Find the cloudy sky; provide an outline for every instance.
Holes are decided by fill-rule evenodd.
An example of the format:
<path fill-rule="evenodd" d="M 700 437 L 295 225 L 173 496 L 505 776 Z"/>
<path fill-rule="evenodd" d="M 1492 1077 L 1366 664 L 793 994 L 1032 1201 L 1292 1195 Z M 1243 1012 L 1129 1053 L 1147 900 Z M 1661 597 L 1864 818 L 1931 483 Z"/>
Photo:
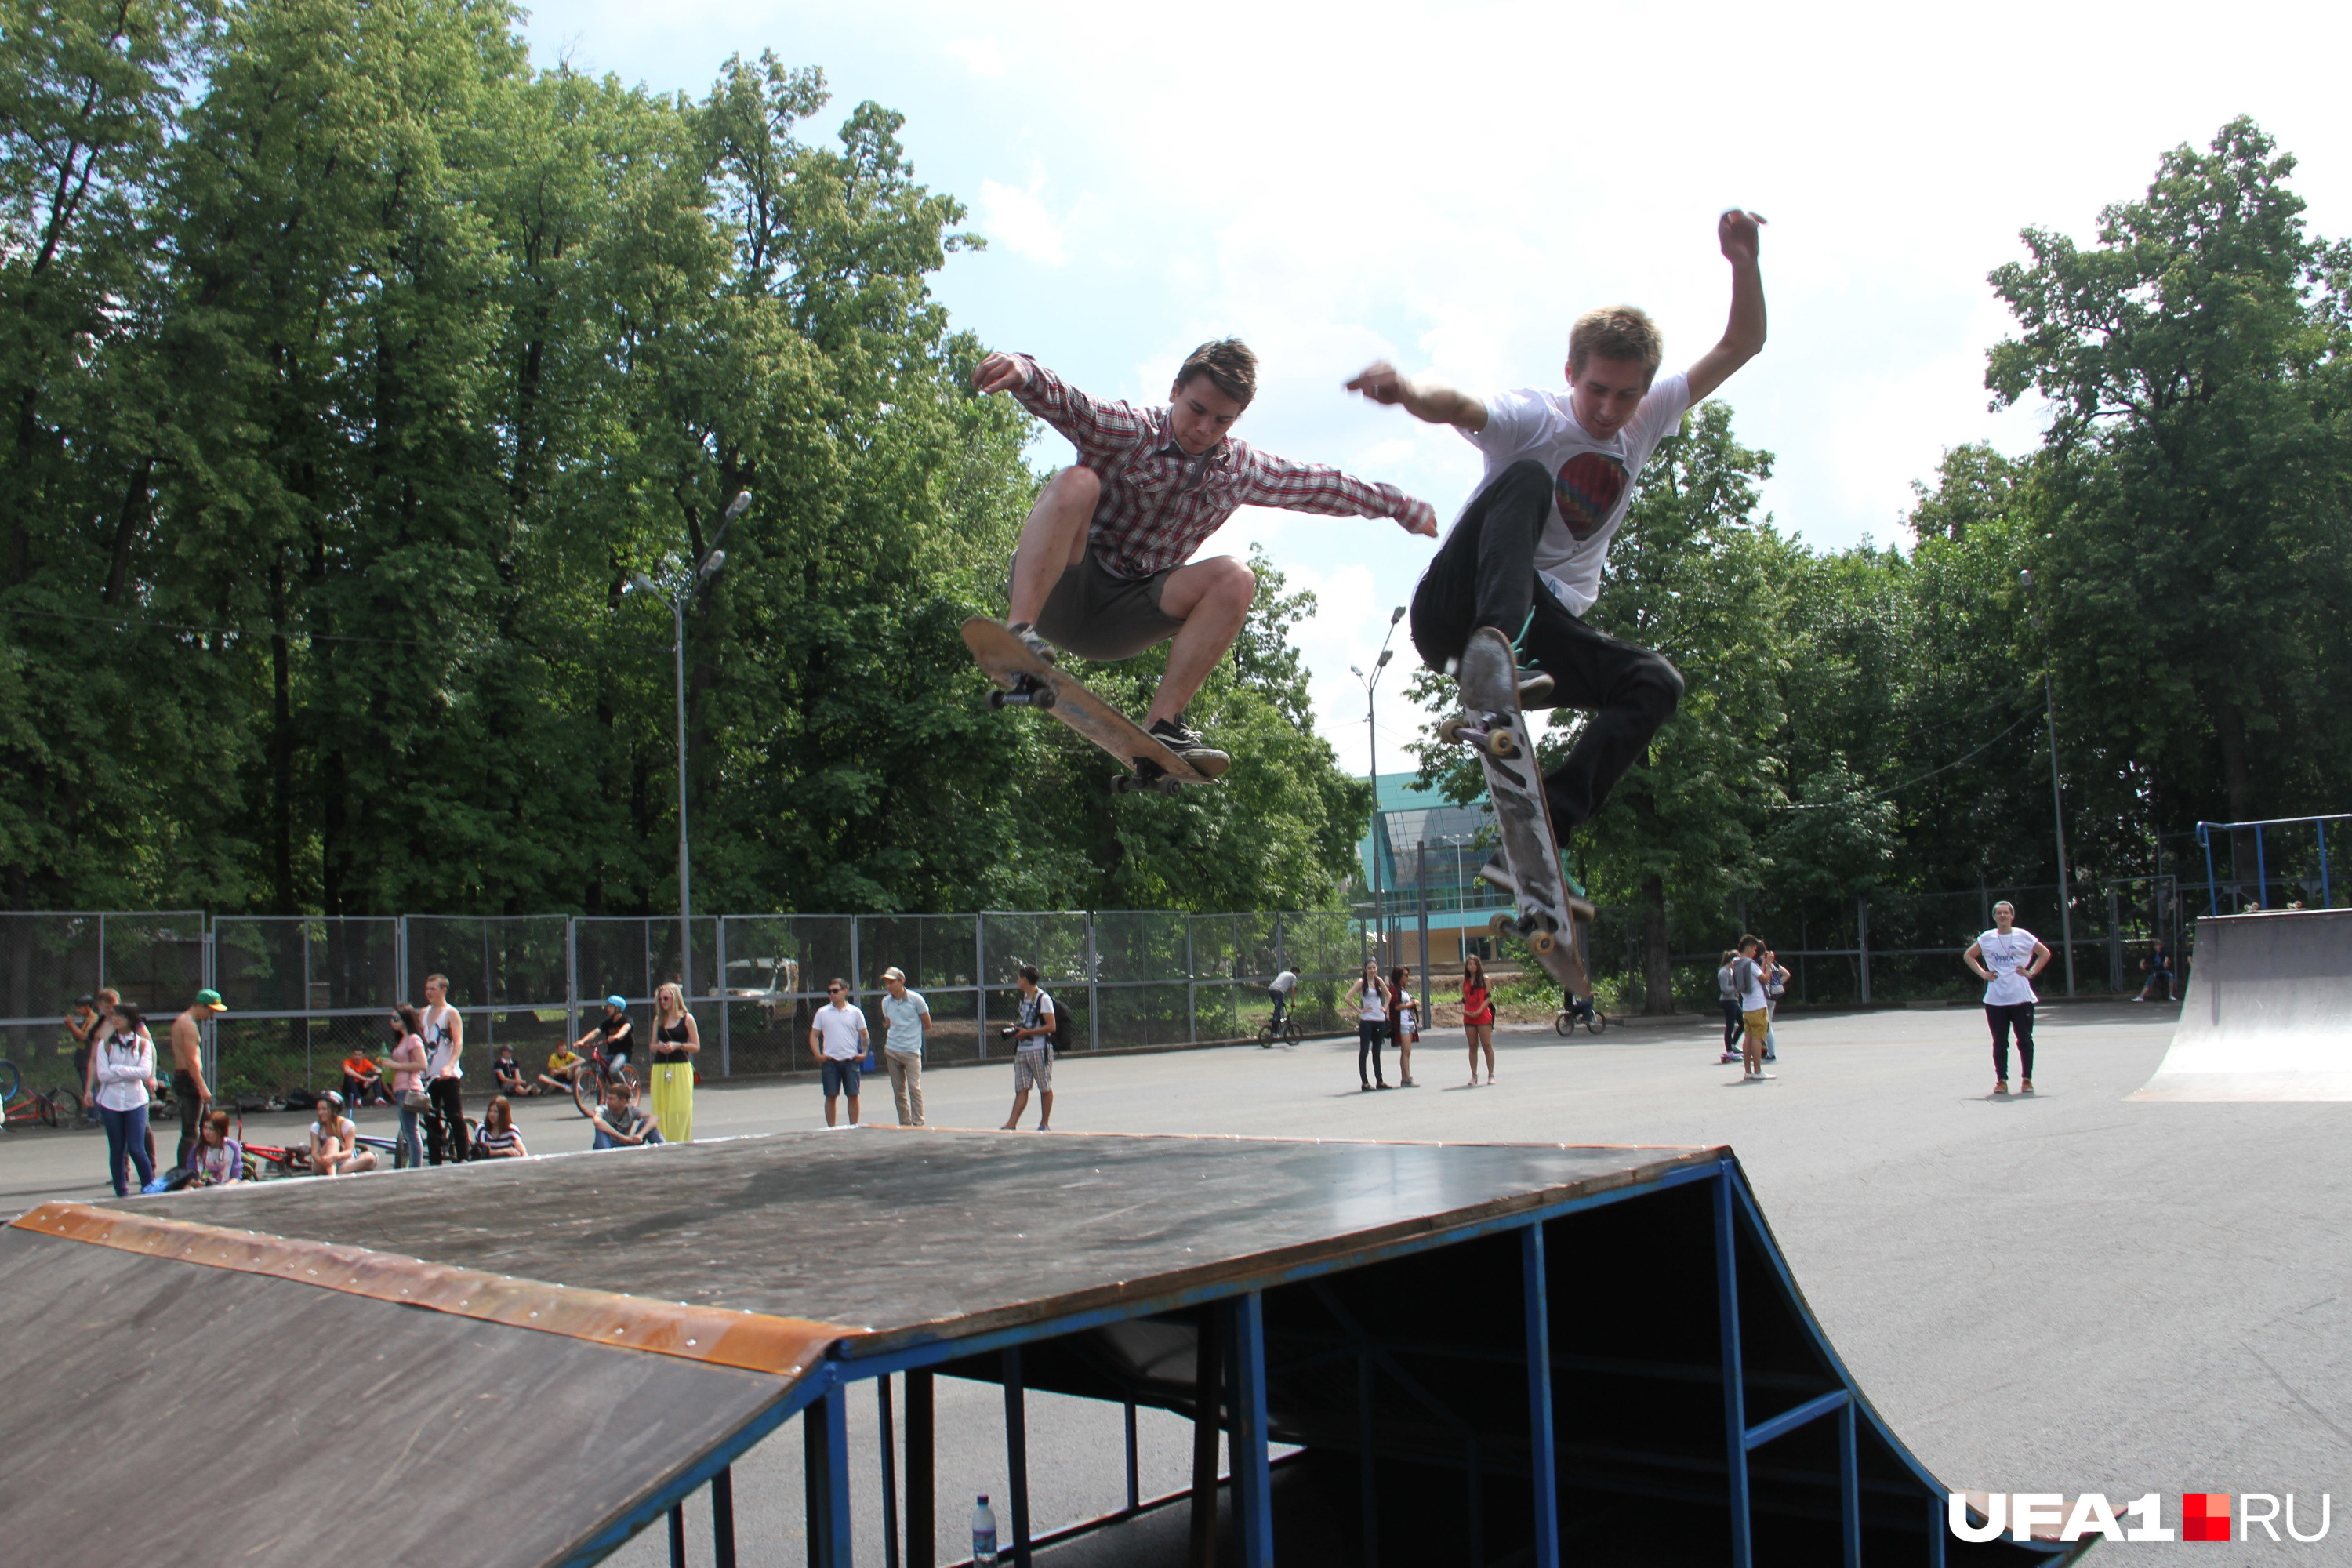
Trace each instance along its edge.
<path fill-rule="evenodd" d="M 1722 331 L 1729 279 L 1712 240 L 1715 214 L 1734 204 L 1763 213 L 1770 345 L 1724 390 L 1741 437 L 1777 454 L 1767 500 L 1780 525 L 1823 549 L 1898 539 L 1911 491 L 1948 446 L 1981 438 L 2021 451 L 2036 439 L 2038 410 L 1987 411 L 1982 354 L 2007 326 L 1984 281 L 2029 224 L 2088 237 L 2101 205 L 2143 193 L 2161 152 L 2249 113 L 2302 161 L 2295 183 L 2320 233 L 2352 233 L 2352 99 L 2341 83 L 2352 27 L 2346 6 L 2294 0 L 2248 12 L 2178 5 L 1760 5 L 1289 4 L 1217 7 L 1102 5 L 562 0 L 536 6 L 526 28 L 538 59 L 701 95 L 730 52 L 822 66 L 836 96 L 821 132 L 866 98 L 900 110 L 919 178 L 965 201 L 988 248 L 953 258 L 935 286 L 959 322 L 992 345 L 1027 350 L 1097 395 L 1160 400 L 1185 350 L 1207 336 L 1242 334 L 1261 354 L 1262 389 L 1242 432 L 1265 448 L 1394 481 L 1452 518 L 1479 471 L 1460 438 L 1346 396 L 1339 384 L 1376 356 L 1476 388 L 1559 384 L 1568 324 L 1592 304 L 1631 300 L 1660 319 L 1673 367 L 1701 353 Z M 1434 547 L 1389 522 L 1245 511 L 1206 548 L 1240 553 L 1255 540 L 1321 605 L 1305 636 L 1320 726 L 1349 767 L 1365 765 L 1365 696 L 1355 679 Z M 1381 768 L 1398 768 L 1413 721 L 1396 663 L 1379 690 Z M 1053 437 L 1033 454 L 1041 468 L 1068 459 Z"/>

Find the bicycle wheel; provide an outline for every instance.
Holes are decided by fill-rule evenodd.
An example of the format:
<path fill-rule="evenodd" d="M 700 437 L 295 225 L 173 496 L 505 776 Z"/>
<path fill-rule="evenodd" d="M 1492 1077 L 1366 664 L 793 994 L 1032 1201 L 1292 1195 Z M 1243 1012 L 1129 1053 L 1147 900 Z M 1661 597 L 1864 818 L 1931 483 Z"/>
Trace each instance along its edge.
<path fill-rule="evenodd" d="M 583 1065 L 575 1070 L 572 1083 L 572 1093 L 576 1107 L 583 1118 L 593 1117 L 600 1098 L 595 1079 L 587 1066 Z"/>
<path fill-rule="evenodd" d="M 1284 1034 L 1286 1044 L 1295 1047 L 1303 1042 L 1304 1035 L 1303 1028 L 1295 1016 L 1286 1019 Z"/>
<path fill-rule="evenodd" d="M 18 1070 L 13 1063 L 0 1058 L 0 1104 L 15 1100 L 21 1088 L 21 1079 Z"/>
<path fill-rule="evenodd" d="M 1566 1012 L 1560 1012 L 1556 1015 L 1555 1023 L 1556 1033 L 1559 1036 L 1566 1037 L 1571 1033 L 1574 1026 L 1573 1016 Z"/>
<path fill-rule="evenodd" d="M 48 1097 L 58 1114 L 58 1125 L 68 1128 L 78 1127 L 87 1120 L 87 1114 L 81 1103 L 79 1086 L 60 1086 L 52 1089 Z"/>
<path fill-rule="evenodd" d="M 1271 1048 L 1276 1036 L 1274 1026 L 1269 1022 L 1259 1025 L 1256 1036 L 1256 1043 L 1263 1048 Z"/>
<path fill-rule="evenodd" d="M 1607 1016 L 1595 1005 L 1586 1022 L 1586 1027 L 1588 1032 L 1596 1036 L 1603 1032 L 1607 1025 Z"/>

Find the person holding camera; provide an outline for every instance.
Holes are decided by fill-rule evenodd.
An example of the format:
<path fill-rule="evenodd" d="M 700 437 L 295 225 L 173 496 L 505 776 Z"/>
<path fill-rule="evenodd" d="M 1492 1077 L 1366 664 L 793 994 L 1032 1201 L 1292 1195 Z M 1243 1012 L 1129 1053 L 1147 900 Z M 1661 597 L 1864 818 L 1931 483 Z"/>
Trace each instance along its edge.
<path fill-rule="evenodd" d="M 1014 1100 L 1010 1116 L 1002 1130 L 1016 1131 L 1034 1087 L 1040 1096 L 1040 1119 L 1036 1131 L 1049 1131 L 1054 1100 L 1051 1079 L 1053 1038 L 1055 1033 L 1056 1007 L 1053 998 L 1039 985 L 1040 973 L 1034 964 L 1024 963 L 1017 971 L 1018 994 L 1016 1022 L 1011 1032 L 1014 1042 Z"/>

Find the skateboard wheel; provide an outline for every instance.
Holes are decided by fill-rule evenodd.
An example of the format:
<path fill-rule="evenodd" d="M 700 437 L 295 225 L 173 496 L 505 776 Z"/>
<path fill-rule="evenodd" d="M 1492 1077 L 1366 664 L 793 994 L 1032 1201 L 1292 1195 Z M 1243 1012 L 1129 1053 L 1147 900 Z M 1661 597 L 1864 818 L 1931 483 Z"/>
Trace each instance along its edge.
<path fill-rule="evenodd" d="M 1445 721 L 1440 725 L 1438 733 L 1441 740 L 1448 743 L 1473 743 L 1476 739 L 1476 726 L 1466 719 L 1458 716 Z"/>
<path fill-rule="evenodd" d="M 1180 781 L 1172 778 L 1160 780 L 1155 786 L 1160 794 L 1171 796 L 1181 794 L 1182 786 Z"/>
<path fill-rule="evenodd" d="M 1548 931 L 1538 929 L 1528 934 L 1526 939 L 1530 949 L 1539 956 L 1547 956 L 1552 952 L 1557 945 L 1557 939 Z"/>
<path fill-rule="evenodd" d="M 1518 935 L 1518 930 L 1515 918 L 1509 914 L 1498 912 L 1491 918 L 1488 923 L 1491 931 L 1498 937 Z"/>
<path fill-rule="evenodd" d="M 1051 709 L 1055 706 L 1055 694 L 1051 689 L 1041 686 L 1031 693 L 1028 700 L 1031 706 L 1043 710 Z"/>
<path fill-rule="evenodd" d="M 1486 750 L 1494 756 L 1507 758 L 1517 755 L 1520 749 L 1517 732 L 1508 728 L 1497 728 L 1488 731 L 1486 738 Z"/>
<path fill-rule="evenodd" d="M 1001 710 L 1006 704 L 1007 693 L 1001 689 L 992 689 L 987 693 L 986 705 L 991 710 Z"/>

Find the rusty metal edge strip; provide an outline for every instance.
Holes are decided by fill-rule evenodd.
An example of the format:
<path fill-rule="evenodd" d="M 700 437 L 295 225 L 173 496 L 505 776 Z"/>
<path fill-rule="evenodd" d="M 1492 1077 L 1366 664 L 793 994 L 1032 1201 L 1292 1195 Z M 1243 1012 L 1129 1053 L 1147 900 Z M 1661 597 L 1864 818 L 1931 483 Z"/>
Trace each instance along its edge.
<path fill-rule="evenodd" d="M 10 1222 L 14 1228 L 165 1259 L 269 1277 L 381 1300 L 620 1348 L 787 1377 L 798 1377 L 820 1362 L 831 1342 L 866 1331 L 843 1325 L 684 1304 L 507 1277 L 340 1245 L 289 1238 L 67 1202 L 47 1203 Z"/>

